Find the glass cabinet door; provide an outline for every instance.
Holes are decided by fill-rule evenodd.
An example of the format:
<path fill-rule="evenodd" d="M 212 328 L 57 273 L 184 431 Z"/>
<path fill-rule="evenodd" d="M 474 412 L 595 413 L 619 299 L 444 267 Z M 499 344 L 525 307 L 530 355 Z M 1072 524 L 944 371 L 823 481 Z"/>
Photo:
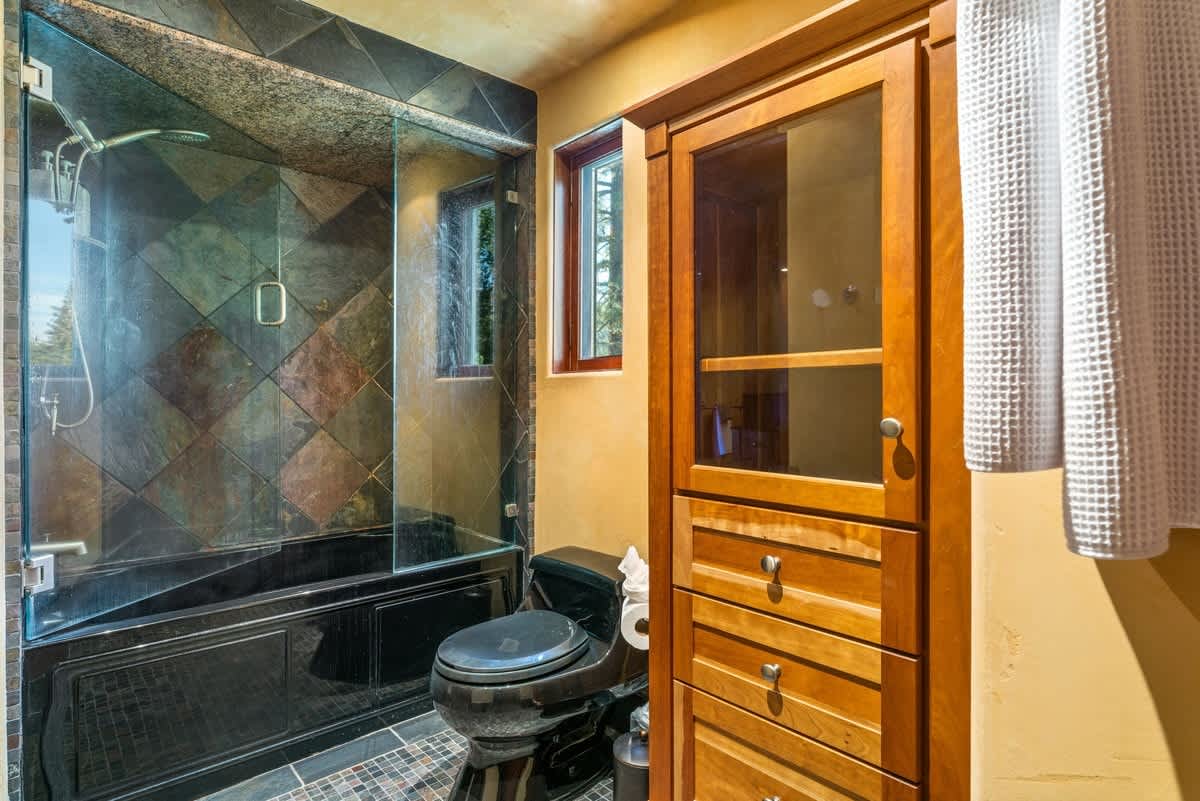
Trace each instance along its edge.
<path fill-rule="evenodd" d="M 916 44 L 910 40 L 701 123 L 672 137 L 674 302 L 678 304 L 673 346 L 678 367 L 676 484 L 682 489 L 900 520 L 918 519 L 919 431 L 918 218 Z"/>

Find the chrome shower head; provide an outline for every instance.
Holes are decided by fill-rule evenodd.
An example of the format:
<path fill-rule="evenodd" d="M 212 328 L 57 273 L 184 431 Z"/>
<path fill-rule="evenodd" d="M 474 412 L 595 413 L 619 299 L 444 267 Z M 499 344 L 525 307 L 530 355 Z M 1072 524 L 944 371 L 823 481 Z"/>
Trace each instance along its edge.
<path fill-rule="evenodd" d="M 180 129 L 142 129 L 112 136 L 98 142 L 100 150 L 116 147 L 149 138 L 157 138 L 177 144 L 199 144 L 209 141 L 210 137 L 207 133 Z"/>

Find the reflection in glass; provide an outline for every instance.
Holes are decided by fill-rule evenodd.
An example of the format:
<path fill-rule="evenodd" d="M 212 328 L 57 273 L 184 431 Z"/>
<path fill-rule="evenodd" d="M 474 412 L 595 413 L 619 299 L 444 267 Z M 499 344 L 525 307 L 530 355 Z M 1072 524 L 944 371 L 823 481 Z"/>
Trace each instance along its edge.
<path fill-rule="evenodd" d="M 622 354 L 623 250 L 623 171 L 622 152 L 618 150 L 580 168 L 580 255 L 581 259 L 580 312 L 580 359 L 586 359 L 618 355 Z"/>
<path fill-rule="evenodd" d="M 876 426 L 882 405 L 881 94 L 876 89 L 729 142 L 695 157 L 695 307 L 697 331 L 697 463 L 752 470 L 880 483 L 882 451 Z"/>
<path fill-rule="evenodd" d="M 881 413 L 881 369 L 877 366 L 701 373 L 697 386 L 701 411 L 697 416 L 697 464 L 876 483 L 882 482 L 882 442 L 877 428 Z"/>
<path fill-rule="evenodd" d="M 701 358 L 879 347 L 881 343 L 881 94 L 874 90 L 762 132 L 735 140 L 696 158 L 695 191 L 697 353 Z"/>

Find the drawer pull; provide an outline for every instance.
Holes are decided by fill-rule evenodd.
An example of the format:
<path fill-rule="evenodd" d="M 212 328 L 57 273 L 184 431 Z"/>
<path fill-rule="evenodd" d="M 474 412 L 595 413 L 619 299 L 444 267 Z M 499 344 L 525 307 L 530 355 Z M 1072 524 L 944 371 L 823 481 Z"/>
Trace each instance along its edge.
<path fill-rule="evenodd" d="M 766 797 L 761 800 L 763 801 L 782 801 L 780 797 L 780 796 L 775 795 L 777 796 Z"/>
<path fill-rule="evenodd" d="M 773 683 L 777 683 L 782 673 L 782 666 L 774 663 L 769 664 L 763 664 L 760 669 L 760 675 L 764 680 Z"/>
<path fill-rule="evenodd" d="M 777 574 L 782 565 L 782 561 L 778 556 L 770 555 L 764 555 L 760 561 L 760 567 L 763 572 L 772 575 Z"/>

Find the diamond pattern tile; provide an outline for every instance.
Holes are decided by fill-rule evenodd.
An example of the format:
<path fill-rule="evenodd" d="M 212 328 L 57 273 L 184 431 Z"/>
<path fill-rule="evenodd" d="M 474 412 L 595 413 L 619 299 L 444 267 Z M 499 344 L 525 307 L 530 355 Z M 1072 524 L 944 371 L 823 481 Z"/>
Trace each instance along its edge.
<path fill-rule="evenodd" d="M 319 426 L 268 377 L 262 381 L 223 417 L 217 423 L 212 429 L 213 434 L 259 474 L 268 477 L 274 476 L 284 462 L 316 432 Z"/>
<path fill-rule="evenodd" d="M 286 463 L 280 473 L 280 488 L 284 496 L 293 503 L 306 515 L 319 524 L 325 524 L 346 502 L 368 478 L 368 472 L 347 449 L 338 444 L 335 439 L 322 429 Z"/>
<path fill-rule="evenodd" d="M 293 505 L 281 496 L 277 488 L 269 484 L 261 489 L 252 502 L 221 530 L 212 544 L 218 547 L 226 547 L 275 541 L 305 537 L 318 533 L 317 525 Z"/>
<path fill-rule="evenodd" d="M 190 444 L 199 433 L 194 424 L 179 410 L 139 377 L 133 376 L 101 403 L 84 425 L 61 433 L 62 438 L 128 487 L 136 491 L 142 487 Z"/>
<path fill-rule="evenodd" d="M 161 239 L 148 245 L 141 253 L 142 258 L 186 299 L 203 314 L 208 315 L 250 282 L 264 268 L 250 252 L 208 209 L 204 209 L 174 228 Z"/>
<path fill-rule="evenodd" d="M 132 560 L 177 556 L 200 551 L 205 544 L 142 498 L 136 496 L 105 522 L 103 532 L 103 561 L 108 564 Z"/>
<path fill-rule="evenodd" d="M 81 540 L 87 543 L 90 556 L 94 559 L 102 552 L 103 521 L 132 497 L 128 489 L 102 471 L 98 465 L 67 444 L 62 436 L 51 436 L 48 426 L 43 425 L 34 431 L 28 443 L 26 457 L 29 461 L 28 496 L 30 500 L 29 517 L 29 539 L 34 543 Z"/>
<path fill-rule="evenodd" d="M 331 14 L 298 0 L 222 0 L 228 10 L 264 53 L 270 55 L 293 41 L 307 34 L 331 18 Z"/>
<path fill-rule="evenodd" d="M 214 542 L 222 529 L 250 504 L 267 483 L 247 467 L 230 451 L 208 433 L 200 437 L 182 456 L 173 462 L 144 489 L 143 497 L 208 544 Z"/>
<path fill-rule="evenodd" d="M 346 182 L 327 177 L 280 167 L 280 177 L 301 203 L 318 223 L 324 223 L 336 216 L 368 188 L 362 185 Z"/>
<path fill-rule="evenodd" d="M 304 70 L 379 94 L 394 97 L 395 93 L 350 29 L 349 24 L 338 18 L 334 18 L 307 35 L 277 52 L 273 58 Z"/>
<path fill-rule="evenodd" d="M 506 130 L 476 83 L 476 79 L 486 74 L 464 64 L 459 64 L 443 74 L 422 89 L 410 99 L 413 104 L 493 130 Z"/>
<path fill-rule="evenodd" d="M 142 372 L 144 378 L 202 429 L 206 429 L 246 396 L 263 379 L 263 374 L 246 355 L 211 325 L 202 323 L 147 365 Z"/>
<path fill-rule="evenodd" d="M 372 477 L 353 494 L 343 507 L 336 512 L 326 528 L 340 530 L 357 530 L 390 524 L 392 520 L 393 502 L 392 494 L 385 486 Z"/>
<path fill-rule="evenodd" d="M 285 323 L 279 327 L 261 325 L 254 319 L 254 288 L 261 282 L 276 280 L 273 273 L 263 272 L 210 316 L 210 322 L 235 344 L 249 355 L 258 367 L 265 372 L 273 372 L 284 358 L 309 337 L 317 329 L 317 324 L 303 306 L 293 298 L 288 298 Z M 278 317 L 277 291 L 268 288 L 264 294 L 264 317 Z"/>
<path fill-rule="evenodd" d="M 265 165 L 257 169 L 228 191 L 209 204 L 209 209 L 219 222 L 232 232 L 261 265 L 272 268 L 276 265 L 280 254 L 279 250 L 280 184 L 277 167 Z"/>
<path fill-rule="evenodd" d="M 392 308 L 382 293 L 371 284 L 355 296 L 327 323 L 330 332 L 347 353 L 356 359 L 369 373 L 374 374 L 387 365 L 392 349 Z"/>
<path fill-rule="evenodd" d="M 338 312 L 344 304 L 364 288 L 382 271 L 392 264 L 392 225 L 390 209 L 377 192 L 370 190 L 363 193 L 332 219 L 322 225 L 284 258 L 283 271 L 290 293 L 300 301 L 318 321 L 325 321 Z"/>
<path fill-rule="evenodd" d="M 327 430 L 365 466 L 374 467 L 392 450 L 393 412 L 392 400 L 372 381 L 366 383 L 362 390 L 327 423 Z"/>
<path fill-rule="evenodd" d="M 110 204 L 108 209 L 110 256 L 116 261 L 122 261 L 168 233 L 171 229 L 189 219 L 201 209 L 202 201 L 169 166 L 143 143 L 134 143 L 103 153 L 106 189 Z"/>
<path fill-rule="evenodd" d="M 456 62 L 432 52 L 365 27 L 351 24 L 351 28 L 392 87 L 400 100 L 406 100 L 443 73 L 455 66 Z"/>
<path fill-rule="evenodd" d="M 119 359 L 123 366 L 136 369 L 180 338 L 200 320 L 200 314 L 139 257 L 135 256 L 109 269 L 105 289 L 104 345 L 106 360 Z"/>
<path fill-rule="evenodd" d="M 282 389 L 319 423 L 324 423 L 349 401 L 368 380 L 367 373 L 322 329 L 318 329 L 311 337 L 283 362 L 276 374 L 276 380 Z"/>
<path fill-rule="evenodd" d="M 212 150 L 173 143 L 158 139 L 146 140 L 146 146 L 157 155 L 202 200 L 207 203 L 219 197 L 261 166 L 260 162 L 224 154 Z"/>

